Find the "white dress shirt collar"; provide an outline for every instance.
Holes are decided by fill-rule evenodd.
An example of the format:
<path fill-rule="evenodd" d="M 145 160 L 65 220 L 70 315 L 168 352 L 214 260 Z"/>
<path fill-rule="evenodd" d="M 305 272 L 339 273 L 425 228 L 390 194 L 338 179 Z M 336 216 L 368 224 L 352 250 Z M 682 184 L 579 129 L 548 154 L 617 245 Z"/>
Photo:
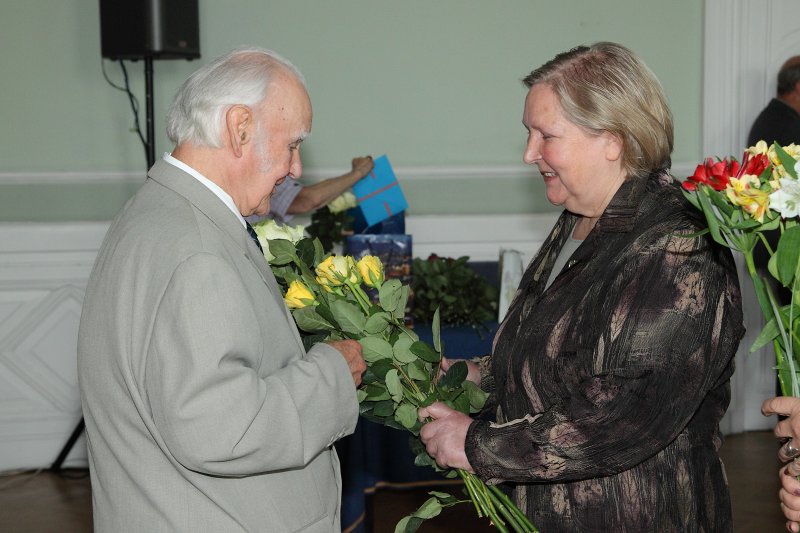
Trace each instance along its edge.
<path fill-rule="evenodd" d="M 216 184 L 191 167 L 167 153 L 164 153 L 163 158 L 164 161 L 184 171 L 196 179 L 205 186 L 219 198 L 237 217 L 240 221 L 243 227 L 247 227 L 245 220 L 239 212 L 231 196 Z"/>

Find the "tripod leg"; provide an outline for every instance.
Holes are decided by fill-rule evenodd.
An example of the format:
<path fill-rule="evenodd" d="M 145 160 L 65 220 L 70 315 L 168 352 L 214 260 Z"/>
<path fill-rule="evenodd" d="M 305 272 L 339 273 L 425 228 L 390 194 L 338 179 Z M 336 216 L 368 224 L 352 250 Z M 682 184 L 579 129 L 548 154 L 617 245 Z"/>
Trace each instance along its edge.
<path fill-rule="evenodd" d="M 79 422 L 73 431 L 73 432 L 59 454 L 57 458 L 50 468 L 51 471 L 57 472 L 61 470 L 61 466 L 77 440 L 85 428 L 84 418 L 82 416 Z"/>

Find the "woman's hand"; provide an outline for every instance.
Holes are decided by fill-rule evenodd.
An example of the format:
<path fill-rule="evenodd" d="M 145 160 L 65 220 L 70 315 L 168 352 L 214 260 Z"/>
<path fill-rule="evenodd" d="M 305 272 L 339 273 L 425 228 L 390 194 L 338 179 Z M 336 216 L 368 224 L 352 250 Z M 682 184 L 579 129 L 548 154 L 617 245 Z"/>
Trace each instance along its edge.
<path fill-rule="evenodd" d="M 774 433 L 777 438 L 783 440 L 787 440 L 785 444 L 779 448 L 778 455 L 780 462 L 786 462 L 800 456 L 800 398 L 784 396 L 767 399 L 762 405 L 762 414 L 768 416 L 776 414 L 788 417 L 778 422 L 774 429 Z"/>
<path fill-rule="evenodd" d="M 455 410 L 440 402 L 436 402 L 429 406 L 419 409 L 418 415 L 421 422 L 430 417 L 431 421 L 422 426 L 419 437 L 426 446 L 427 451 L 440 467 L 460 469 L 474 473 L 465 453 L 465 440 L 468 429 L 472 422 L 472 418 L 460 412 Z"/>
<path fill-rule="evenodd" d="M 470 361 L 463 361 L 466 363 L 468 370 L 467 379 L 479 386 L 481 381 L 480 369 L 478 365 Z M 454 360 L 443 357 L 440 363 L 441 374 L 445 373 L 453 364 L 460 360 Z"/>
<path fill-rule="evenodd" d="M 800 533 L 800 482 L 797 478 L 800 473 L 800 465 L 793 459 L 796 457 L 800 458 L 800 398 L 792 397 L 776 397 L 766 400 L 762 405 L 762 414 L 768 416 L 776 414 L 788 417 L 776 424 L 774 431 L 775 436 L 779 439 L 786 440 L 785 444 L 779 448 L 778 457 L 781 462 L 788 462 L 787 466 L 780 468 L 779 475 L 782 487 L 779 492 L 779 497 L 781 501 L 781 508 L 787 520 L 786 529 L 791 532 Z"/>
<path fill-rule="evenodd" d="M 779 497 L 781 501 L 781 508 L 785 516 L 788 520 L 786 526 L 788 531 L 795 532 L 800 532 L 800 481 L 797 480 L 797 476 L 800 475 L 800 466 L 795 461 L 791 461 L 787 466 L 780 468 L 779 475 L 781 483 L 781 488 L 779 492 Z"/>

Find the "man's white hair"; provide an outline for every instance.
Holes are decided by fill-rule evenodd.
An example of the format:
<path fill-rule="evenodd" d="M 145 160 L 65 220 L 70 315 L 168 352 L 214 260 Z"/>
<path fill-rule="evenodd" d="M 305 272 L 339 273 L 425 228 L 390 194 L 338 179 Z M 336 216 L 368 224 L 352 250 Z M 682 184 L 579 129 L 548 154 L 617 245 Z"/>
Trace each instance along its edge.
<path fill-rule="evenodd" d="M 245 105 L 252 108 L 266 100 L 270 84 L 276 73 L 289 71 L 306 88 L 305 79 L 296 67 L 275 52 L 257 47 L 242 47 L 229 52 L 197 70 L 178 89 L 167 115 L 167 135 L 175 145 L 186 143 L 217 148 L 222 145 L 222 133 L 223 117 L 228 108 L 235 105 Z"/>

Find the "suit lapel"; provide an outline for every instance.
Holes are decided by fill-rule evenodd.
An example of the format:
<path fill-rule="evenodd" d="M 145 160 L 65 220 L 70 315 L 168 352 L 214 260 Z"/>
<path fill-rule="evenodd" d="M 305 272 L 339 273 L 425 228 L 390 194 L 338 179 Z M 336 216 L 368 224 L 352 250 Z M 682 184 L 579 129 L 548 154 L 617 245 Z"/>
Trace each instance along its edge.
<path fill-rule="evenodd" d="M 160 159 L 153 165 L 148 174 L 151 178 L 185 198 L 199 210 L 240 248 L 258 272 L 269 291 L 289 322 L 294 326 L 294 320 L 284 302 L 281 290 L 265 258 L 240 221 L 216 195 L 196 179 L 182 170 Z M 298 343 L 302 348 L 302 341 L 296 327 L 292 327 L 293 333 Z"/>

